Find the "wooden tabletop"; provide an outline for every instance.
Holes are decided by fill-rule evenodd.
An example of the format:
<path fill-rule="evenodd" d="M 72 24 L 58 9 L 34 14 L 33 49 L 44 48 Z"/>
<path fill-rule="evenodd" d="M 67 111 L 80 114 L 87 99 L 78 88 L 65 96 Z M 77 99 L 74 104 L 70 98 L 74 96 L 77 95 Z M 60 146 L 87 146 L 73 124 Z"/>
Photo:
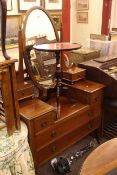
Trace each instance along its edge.
<path fill-rule="evenodd" d="M 34 45 L 33 48 L 37 50 L 44 51 L 52 52 L 55 51 L 66 51 L 75 50 L 81 48 L 81 45 L 80 45 L 76 43 L 72 44 L 73 43 L 63 42 L 61 43 L 51 43 L 38 45 Z"/>
<path fill-rule="evenodd" d="M 106 175 L 106 173 L 110 172 L 114 169 L 117 168 L 117 138 L 113 138 L 115 139 L 112 139 L 106 142 L 95 149 L 88 157 L 85 161 L 82 167 L 80 175 Z"/>

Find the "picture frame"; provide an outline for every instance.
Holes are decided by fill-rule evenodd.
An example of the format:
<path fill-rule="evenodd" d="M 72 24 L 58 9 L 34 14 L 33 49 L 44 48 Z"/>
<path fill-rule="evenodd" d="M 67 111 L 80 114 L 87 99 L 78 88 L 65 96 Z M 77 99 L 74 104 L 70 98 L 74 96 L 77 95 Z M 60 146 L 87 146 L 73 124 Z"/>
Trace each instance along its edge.
<path fill-rule="evenodd" d="M 13 15 L 7 16 L 7 22 L 6 37 L 6 48 L 11 48 L 18 47 L 18 31 L 19 31 L 21 27 L 21 24 L 22 16 L 19 14 L 15 15 Z"/>
<path fill-rule="evenodd" d="M 77 23 L 88 23 L 88 12 L 77 12 Z"/>
<path fill-rule="evenodd" d="M 12 0 L 7 0 L 7 11 L 12 11 Z"/>
<path fill-rule="evenodd" d="M 44 1 L 44 6 L 46 10 L 53 11 L 61 11 L 62 9 L 62 0 L 44 0 L 46 1 L 42 0 Z"/>
<path fill-rule="evenodd" d="M 18 11 L 21 12 L 25 12 L 29 9 L 34 6 L 41 6 L 41 0 L 18 0 Z"/>
<path fill-rule="evenodd" d="M 78 11 L 88 10 L 89 8 L 89 0 L 77 0 L 76 3 L 76 7 Z"/>
<path fill-rule="evenodd" d="M 55 13 L 51 14 L 51 16 L 53 20 L 58 31 L 60 31 L 61 27 L 62 19 L 62 15 L 60 14 Z"/>

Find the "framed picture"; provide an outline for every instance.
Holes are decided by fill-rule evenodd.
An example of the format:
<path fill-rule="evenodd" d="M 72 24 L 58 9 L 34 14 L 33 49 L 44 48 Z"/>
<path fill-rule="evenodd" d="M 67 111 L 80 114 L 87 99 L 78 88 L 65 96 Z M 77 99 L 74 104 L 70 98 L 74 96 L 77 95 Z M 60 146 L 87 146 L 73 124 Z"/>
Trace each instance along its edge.
<path fill-rule="evenodd" d="M 61 14 L 51 14 L 52 19 L 53 19 L 55 24 L 58 31 L 60 31 L 61 28 L 62 18 Z"/>
<path fill-rule="evenodd" d="M 41 0 L 18 0 L 18 8 L 19 12 L 24 12 L 31 8 L 31 7 L 36 6 L 41 6 Z"/>
<path fill-rule="evenodd" d="M 7 11 L 11 11 L 12 9 L 12 0 L 7 0 Z"/>
<path fill-rule="evenodd" d="M 44 5 L 45 9 L 48 10 L 52 11 L 55 10 L 53 11 L 60 10 L 58 11 L 62 10 L 62 0 L 45 0 Z"/>
<path fill-rule="evenodd" d="M 88 12 L 77 12 L 77 22 L 80 23 L 88 23 Z"/>
<path fill-rule="evenodd" d="M 76 2 L 76 6 L 78 11 L 83 10 L 88 10 L 89 8 L 89 0 L 77 0 Z"/>
<path fill-rule="evenodd" d="M 7 16 L 7 20 L 6 35 L 6 48 L 9 48 L 18 47 L 18 32 L 21 27 L 21 19 L 22 21 L 21 17 L 23 16 L 19 15 L 9 15 L 11 16 Z"/>

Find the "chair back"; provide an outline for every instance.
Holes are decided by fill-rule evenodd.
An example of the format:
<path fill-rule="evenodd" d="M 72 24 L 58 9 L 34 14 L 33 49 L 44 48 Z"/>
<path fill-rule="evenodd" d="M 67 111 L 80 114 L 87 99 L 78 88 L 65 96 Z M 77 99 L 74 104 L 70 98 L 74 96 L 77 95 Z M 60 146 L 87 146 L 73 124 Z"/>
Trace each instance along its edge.
<path fill-rule="evenodd" d="M 18 129 L 19 131 L 20 127 L 20 123 L 19 110 L 19 106 L 17 96 L 16 78 L 15 67 L 14 62 L 15 64 L 16 60 L 6 60 L 8 61 L 0 62 L 0 90 L 1 94 L 0 95 L 0 129 L 4 129 L 2 128 L 7 127 L 7 129 L 8 135 L 12 135 L 15 130 Z"/>

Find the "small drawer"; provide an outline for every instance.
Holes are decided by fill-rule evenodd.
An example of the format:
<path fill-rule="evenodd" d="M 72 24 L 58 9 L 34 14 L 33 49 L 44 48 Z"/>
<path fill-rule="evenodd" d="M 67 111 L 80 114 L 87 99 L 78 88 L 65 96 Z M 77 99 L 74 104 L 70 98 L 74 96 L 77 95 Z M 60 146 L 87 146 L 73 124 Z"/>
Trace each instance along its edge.
<path fill-rule="evenodd" d="M 26 88 L 18 90 L 17 93 L 18 100 L 20 100 L 24 99 L 28 97 L 32 97 L 34 94 L 33 88 L 31 87 L 26 87 Z"/>
<path fill-rule="evenodd" d="M 81 79 L 84 79 L 85 77 L 85 71 L 87 70 L 80 68 L 76 67 L 72 67 L 74 68 L 71 68 L 67 70 L 62 72 L 62 78 L 71 82 L 73 82 L 77 81 Z"/>
<path fill-rule="evenodd" d="M 91 119 L 95 118 L 99 116 L 101 117 L 102 115 L 102 104 L 100 101 L 99 103 L 95 103 L 91 105 L 90 106 L 90 111 L 89 115 Z M 90 115 L 90 113 L 91 113 L 91 114 Z"/>
<path fill-rule="evenodd" d="M 103 97 L 102 90 L 98 91 L 97 91 L 91 94 L 89 98 L 89 102 L 90 104 L 95 103 L 103 102 L 102 101 Z"/>
<path fill-rule="evenodd" d="M 34 123 L 35 134 L 36 134 L 40 131 L 48 127 L 53 124 L 56 119 L 56 111 L 52 110 L 54 111 L 51 111 L 45 114 L 38 118 L 34 119 L 33 123 Z"/>

